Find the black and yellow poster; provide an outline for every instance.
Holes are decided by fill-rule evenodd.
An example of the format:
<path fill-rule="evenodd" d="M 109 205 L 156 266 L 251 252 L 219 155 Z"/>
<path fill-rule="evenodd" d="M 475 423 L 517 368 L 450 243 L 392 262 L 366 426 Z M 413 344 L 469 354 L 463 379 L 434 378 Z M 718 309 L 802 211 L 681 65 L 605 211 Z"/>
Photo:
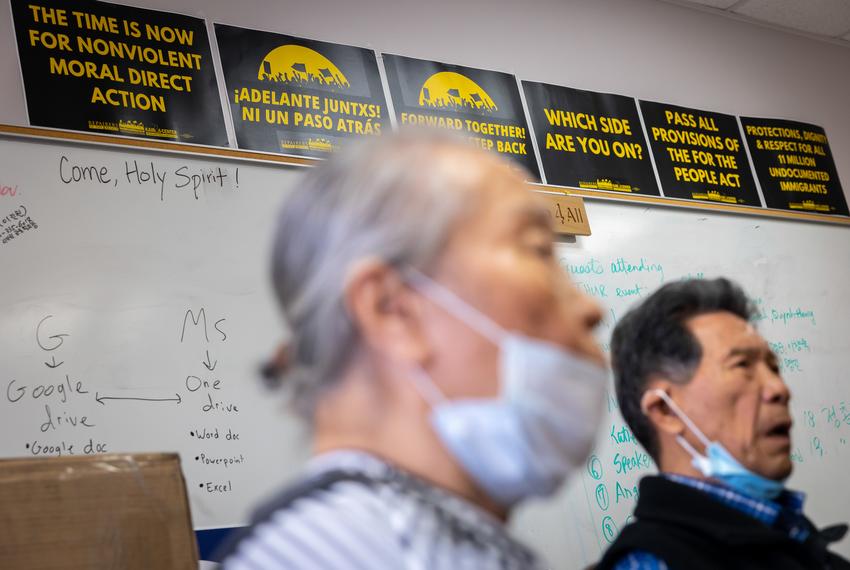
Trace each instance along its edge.
<path fill-rule="evenodd" d="M 760 207 L 761 204 L 735 117 L 731 115 L 692 109 L 654 102 L 640 101 L 640 107 L 663 192 L 666 197 Z"/>
<path fill-rule="evenodd" d="M 848 215 L 848 208 L 825 132 L 822 128 L 814 125 L 785 120 L 741 117 L 741 122 L 750 153 L 766 204 L 770 208 L 830 214 Z"/>
<path fill-rule="evenodd" d="M 220 98 L 204 20 L 176 14 L 88 0 L 12 0 L 11 4 L 30 124 L 39 126 L 222 146 L 228 145 Z"/>
<path fill-rule="evenodd" d="M 515 77 L 506 73 L 471 68 L 395 55 L 383 54 L 390 94 L 398 124 L 403 128 L 407 125 L 417 125 L 457 131 L 477 145 L 511 158 L 527 169 L 533 180 L 539 180 L 539 172 Z"/>
<path fill-rule="evenodd" d="M 655 195 L 660 195 L 634 98 L 600 93 L 527 81 L 522 84 L 547 183 L 578 188 Z"/>
<path fill-rule="evenodd" d="M 215 31 L 239 148 L 323 158 L 351 137 L 377 136 L 389 128 L 389 119 L 375 54 L 372 50 L 217 24 Z"/>

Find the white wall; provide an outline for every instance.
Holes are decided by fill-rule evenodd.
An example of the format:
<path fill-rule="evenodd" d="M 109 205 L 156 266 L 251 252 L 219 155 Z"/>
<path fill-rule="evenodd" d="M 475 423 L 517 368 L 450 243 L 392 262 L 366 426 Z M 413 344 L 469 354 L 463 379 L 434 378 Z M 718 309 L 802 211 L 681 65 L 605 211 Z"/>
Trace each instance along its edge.
<path fill-rule="evenodd" d="M 846 112 L 850 89 L 850 49 L 654 0 L 593 0 L 525 1 L 487 0 L 448 2 L 397 0 L 320 0 L 298 1 L 248 0 L 121 0 L 126 4 L 181 12 L 223 22 L 368 47 L 387 52 L 512 72 L 523 78 L 605 92 L 612 92 L 726 113 L 791 119 L 818 124 L 826 129 L 846 193 L 850 194 L 850 113 Z M 0 1 L 0 123 L 25 124 L 26 119 L 8 3 Z"/>

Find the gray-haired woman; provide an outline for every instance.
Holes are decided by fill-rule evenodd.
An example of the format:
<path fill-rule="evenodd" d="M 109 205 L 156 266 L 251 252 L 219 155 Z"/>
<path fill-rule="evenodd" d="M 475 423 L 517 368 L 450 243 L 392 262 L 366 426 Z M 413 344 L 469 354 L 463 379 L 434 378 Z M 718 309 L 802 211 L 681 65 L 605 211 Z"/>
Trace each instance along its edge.
<path fill-rule="evenodd" d="M 292 330 L 284 381 L 291 387 L 294 405 L 312 427 L 315 455 L 301 479 L 258 513 L 256 521 L 224 562 L 228 569 L 285 568 L 451 569 L 536 568 L 539 563 L 530 551 L 509 537 L 503 525 L 512 507 L 529 496 L 551 494 L 587 455 L 593 442 L 606 382 L 600 350 L 591 333 L 601 318 L 599 307 L 572 284 L 555 259 L 549 213 L 538 196 L 528 190 L 519 171 L 495 155 L 441 135 L 407 133 L 358 143 L 310 171 L 287 199 L 278 222 L 273 258 L 273 280 L 284 314 Z"/>

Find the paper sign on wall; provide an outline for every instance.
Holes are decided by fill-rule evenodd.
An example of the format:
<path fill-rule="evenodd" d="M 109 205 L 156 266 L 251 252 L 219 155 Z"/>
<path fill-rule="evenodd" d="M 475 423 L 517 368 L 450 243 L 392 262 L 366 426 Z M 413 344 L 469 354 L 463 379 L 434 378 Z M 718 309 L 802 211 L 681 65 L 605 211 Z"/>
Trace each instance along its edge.
<path fill-rule="evenodd" d="M 473 143 L 511 159 L 523 166 L 535 181 L 539 179 L 539 172 L 515 77 L 509 74 L 399 56 L 382 54 L 396 117 L 400 126 L 417 125 L 458 131 Z"/>
<path fill-rule="evenodd" d="M 71 3 L 51 0 L 34 3 L 24 0 L 12 0 L 12 10 L 30 123 L 34 125 L 115 135 L 123 135 L 222 146 L 227 146 L 227 138 L 210 48 L 204 20 L 171 13 L 86 0 Z"/>
<path fill-rule="evenodd" d="M 820 213 L 848 215 L 848 208 L 833 159 L 828 140 L 823 129 L 814 125 L 784 120 L 741 117 L 741 121 L 754 167 L 760 183 L 767 207 L 780 209 L 812 211 Z"/>
<path fill-rule="evenodd" d="M 523 88 L 547 183 L 578 188 L 653 195 L 658 196 L 659 192 L 634 99 L 617 95 L 599 93 L 533 82 L 522 81 Z"/>
<path fill-rule="evenodd" d="M 378 135 L 389 129 L 389 119 L 374 52 L 367 49 L 224 25 L 216 24 L 215 29 L 237 141 L 239 148 L 322 158 L 338 148 L 345 140 Z"/>
<path fill-rule="evenodd" d="M 640 101 L 640 107 L 665 197 L 759 207 L 761 205 L 735 116 L 687 108 L 655 102 Z"/>

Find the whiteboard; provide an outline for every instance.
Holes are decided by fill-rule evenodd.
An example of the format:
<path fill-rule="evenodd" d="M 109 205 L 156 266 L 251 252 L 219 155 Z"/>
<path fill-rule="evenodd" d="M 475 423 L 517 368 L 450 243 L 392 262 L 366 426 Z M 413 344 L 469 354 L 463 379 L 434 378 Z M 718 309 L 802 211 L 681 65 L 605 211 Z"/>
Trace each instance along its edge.
<path fill-rule="evenodd" d="M 92 452 L 178 451 L 181 456 L 196 529 L 244 524 L 253 506 L 294 476 L 308 454 L 309 436 L 286 409 L 280 395 L 264 389 L 255 371 L 286 333 L 273 299 L 267 272 L 272 225 L 277 207 L 299 170 L 252 162 L 18 138 L 0 138 L 0 384 L 0 457 Z M 586 203 L 594 235 L 560 243 L 557 254 L 582 287 L 602 303 L 608 317 L 598 334 L 606 350 L 611 328 L 631 304 L 663 283 L 688 277 L 726 275 L 741 282 L 761 307 L 760 328 L 780 355 L 785 376 L 793 391 L 795 473 L 789 484 L 810 493 L 807 512 L 819 526 L 848 520 L 850 492 L 843 483 L 850 463 L 850 341 L 846 332 L 850 311 L 845 292 L 850 278 L 850 228 L 591 200 Z M 574 568 L 592 563 L 630 517 L 638 479 L 654 469 L 619 418 L 612 389 L 595 454 L 556 499 L 523 507 L 511 523 L 516 534 L 543 553 L 553 568 Z M 837 548 L 850 557 L 850 540 Z"/>
<path fill-rule="evenodd" d="M 85 452 L 87 442 L 111 452 L 174 451 L 180 452 L 196 528 L 219 527 L 244 522 L 251 504 L 271 492 L 296 471 L 305 454 L 307 436 L 285 412 L 282 399 L 259 383 L 257 370 L 286 332 L 274 305 L 268 274 L 270 230 L 277 206 L 293 173 L 274 167 L 113 149 L 13 140 L 0 141 L 0 185 L 18 188 L 15 196 L 2 196 L 0 220 L 22 207 L 37 226 L 0 246 L 3 275 L 0 327 L 0 367 L 3 385 L 0 456 L 21 456 L 40 451 L 41 446 L 74 446 L 73 453 Z M 50 395 L 37 391 L 39 385 L 56 386 Z M 48 406 L 55 422 L 44 427 Z M 122 400 L 109 398 L 145 398 L 162 401 Z M 83 167 L 89 180 L 72 181 L 81 176 Z"/>

